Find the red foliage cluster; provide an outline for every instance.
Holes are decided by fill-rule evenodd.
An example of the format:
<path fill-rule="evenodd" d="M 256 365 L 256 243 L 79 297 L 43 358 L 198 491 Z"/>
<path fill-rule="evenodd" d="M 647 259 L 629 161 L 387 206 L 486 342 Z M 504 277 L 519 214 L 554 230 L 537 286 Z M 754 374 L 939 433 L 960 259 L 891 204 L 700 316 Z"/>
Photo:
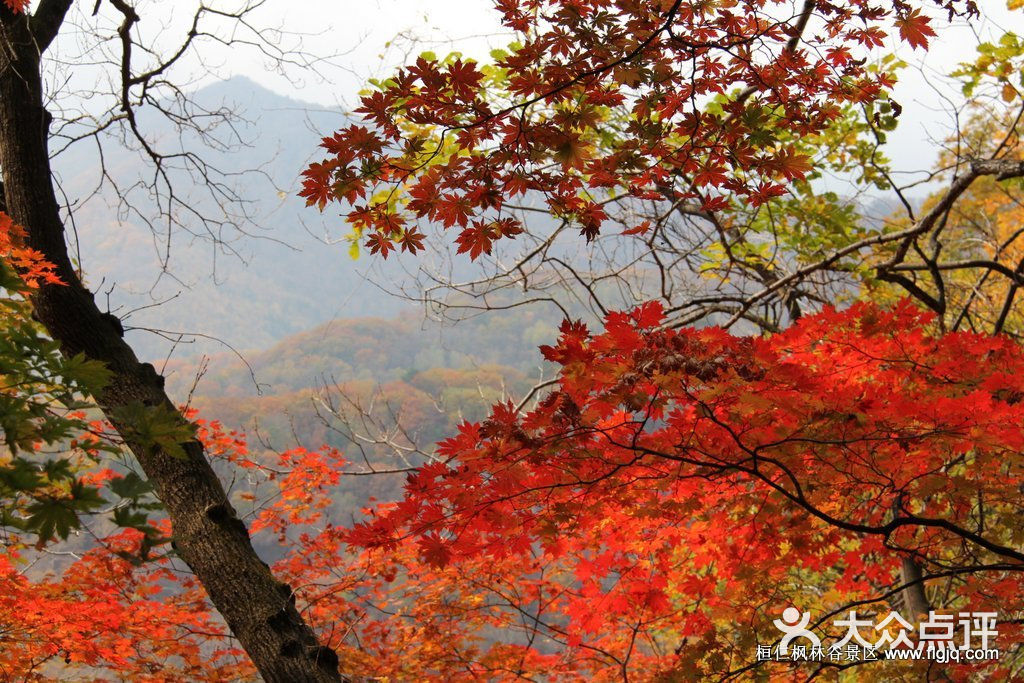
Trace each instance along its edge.
<path fill-rule="evenodd" d="M 1024 479 L 1024 350 L 1008 339 L 963 333 L 935 337 L 926 331 L 928 316 L 907 303 L 887 312 L 867 304 L 819 314 L 769 338 L 734 337 L 717 328 L 659 330 L 660 308 L 652 303 L 627 314 L 612 313 L 600 335 L 568 322 L 557 345 L 543 352 L 562 367 L 560 386 L 526 416 L 503 404 L 483 423 L 462 425 L 459 435 L 440 445 L 445 461 L 426 466 L 409 479 L 406 498 L 345 535 L 356 544 L 388 550 L 416 538 L 421 561 L 433 566 L 519 566 L 520 605 L 544 605 L 546 634 L 559 633 L 567 648 L 599 649 L 612 669 L 628 661 L 637 673 L 691 667 L 722 675 L 722 662 L 749 662 L 754 636 L 771 641 L 770 621 L 786 603 L 814 607 L 823 614 L 899 586 L 901 558 L 911 557 L 936 576 L 959 576 L 946 599 L 964 609 L 1012 614 L 1019 608 L 1021 551 L 994 520 L 1020 514 L 1019 491 Z M 1000 632 L 1003 646 L 1021 636 L 1011 625 Z M 807 593 L 811 584 L 832 586 L 824 596 Z M 699 648 L 683 648 L 688 638 L 699 640 Z"/>
<path fill-rule="evenodd" d="M 943 609 L 1014 613 L 1020 609 L 1022 555 L 1010 518 L 1019 517 L 1024 439 L 1024 349 L 1007 339 L 964 333 L 937 335 L 928 332 L 929 316 L 907 303 L 888 311 L 866 304 L 805 318 L 783 333 L 764 338 L 733 336 L 718 328 L 663 330 L 660 306 L 651 303 L 628 313 L 612 313 L 599 334 L 567 321 L 558 343 L 542 351 L 562 368 L 557 389 L 526 415 L 504 403 L 439 446 L 440 459 L 409 476 L 404 500 L 365 510 L 366 522 L 339 527 L 332 497 L 346 462 L 335 449 L 286 451 L 271 462 L 250 453 L 242 436 L 202 422 L 198 431 L 212 457 L 226 459 L 271 486 L 235 500 L 258 500 L 252 525 L 258 543 L 283 542 L 285 555 L 272 569 L 295 590 L 300 606 L 351 671 L 401 680 L 505 678 L 536 675 L 568 680 L 652 679 L 660 675 L 722 676 L 754 666 L 754 644 L 779 638 L 771 623 L 789 603 L 823 616 L 873 604 L 881 607 L 902 588 L 901 562 L 912 558 L 930 581 L 944 584 Z M 23 624 L 5 636 L 5 650 L 28 662 L 66 654 L 73 661 L 137 672 L 151 665 L 157 646 L 207 678 L 245 669 L 231 649 L 214 645 L 221 632 L 190 580 L 168 570 L 136 567 L 129 535 L 109 539 L 56 582 L 29 583 L 4 563 L 0 622 Z M 956 680 L 971 672 L 1005 673 L 998 660 L 947 666 Z M 998 646 L 1007 650 L 1023 636 L 1015 623 L 1000 623 Z M 58 609 L 67 618 L 49 626 L 20 615 L 44 615 Z"/>
<path fill-rule="evenodd" d="M 368 248 L 385 256 L 396 247 L 413 252 L 422 248 L 419 219 L 458 229 L 460 250 L 474 257 L 489 252 L 492 241 L 519 233 L 518 221 L 502 211 L 506 203 L 526 193 L 540 194 L 553 214 L 573 221 L 589 240 L 598 234 L 606 218 L 600 199 L 610 190 L 643 198 L 698 202 L 710 211 L 724 207 L 727 194 L 758 204 L 781 193 L 784 182 L 806 177 L 810 160 L 794 148 L 795 139 L 822 131 L 849 104 L 871 102 L 894 83 L 888 73 L 865 68 L 868 51 L 882 45 L 889 27 L 896 26 L 903 41 L 923 48 L 934 33 L 926 16 L 906 2 L 875 5 L 864 0 L 808 2 L 794 17 L 776 3 L 759 0 L 719 3 L 617 0 L 503 0 L 497 3 L 504 24 L 524 37 L 490 67 L 460 58 L 444 60 L 424 55 L 363 97 L 357 112 L 364 119 L 322 140 L 328 157 L 306 169 L 302 196 L 321 209 L 334 200 L 348 204 L 346 219 L 364 234 Z M 976 12 L 972 2 L 946 2 L 948 12 Z"/>
<path fill-rule="evenodd" d="M 53 264 L 48 263 L 38 251 L 24 246 L 25 233 L 22 227 L 14 223 L 6 213 L 0 212 L 0 259 L 14 267 L 24 285 L 30 289 L 38 288 L 42 284 L 62 284 L 56 273 Z"/>

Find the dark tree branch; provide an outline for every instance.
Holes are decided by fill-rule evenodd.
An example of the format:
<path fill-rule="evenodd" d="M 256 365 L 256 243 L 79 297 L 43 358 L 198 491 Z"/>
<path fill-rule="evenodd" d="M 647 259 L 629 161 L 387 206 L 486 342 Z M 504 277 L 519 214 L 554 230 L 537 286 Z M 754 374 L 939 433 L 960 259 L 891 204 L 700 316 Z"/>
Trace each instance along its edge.
<path fill-rule="evenodd" d="M 45 52 L 58 33 L 67 12 L 74 0 L 42 0 L 37 9 L 30 19 L 30 29 L 36 43 L 37 48 L 40 54 Z"/>

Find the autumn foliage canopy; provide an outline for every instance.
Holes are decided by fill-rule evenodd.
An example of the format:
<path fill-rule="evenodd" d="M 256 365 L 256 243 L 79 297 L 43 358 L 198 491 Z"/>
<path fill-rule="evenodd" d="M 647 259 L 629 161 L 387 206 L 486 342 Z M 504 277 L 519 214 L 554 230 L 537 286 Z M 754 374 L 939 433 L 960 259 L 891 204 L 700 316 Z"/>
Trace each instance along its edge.
<path fill-rule="evenodd" d="M 1024 525 L 1024 349 L 1013 301 L 1020 283 L 1021 155 L 1019 136 L 1024 45 L 1007 39 L 961 69 L 961 79 L 998 94 L 973 110 L 963 158 L 944 158 L 940 189 L 921 206 L 870 229 L 842 200 L 812 184 L 825 173 L 859 174 L 855 182 L 900 194 L 878 149 L 900 112 L 890 95 L 897 65 L 876 56 L 883 45 L 926 51 L 941 23 L 976 14 L 973 2 L 925 3 L 575 0 L 497 0 L 503 23 L 519 39 L 486 62 L 425 54 L 363 94 L 356 122 L 323 139 L 324 158 L 304 171 L 302 195 L 312 207 L 341 207 L 354 247 L 386 258 L 422 252 L 431 238 L 453 234 L 456 251 L 484 264 L 502 245 L 549 228 L 529 225 L 520 204 L 580 232 L 579 245 L 624 239 L 650 254 L 672 236 L 672 215 L 699 221 L 712 243 L 695 275 L 722 286 L 694 309 L 675 295 L 603 310 L 588 323 L 570 316 L 539 354 L 558 374 L 532 401 L 500 401 L 485 420 L 464 423 L 407 476 L 402 500 L 377 502 L 338 519 L 332 497 L 353 459 L 332 447 L 268 453 L 222 424 L 189 415 L 216 465 L 264 488 L 235 492 L 255 537 L 281 549 L 273 568 L 325 643 L 339 652 L 342 672 L 377 680 L 674 680 L 804 678 L 1007 680 L 1020 675 Z M 3 387 L 3 399 L 26 408 L 3 429 L 43 430 L 8 446 L 15 457 L 0 461 L 0 496 L 10 537 L 0 561 L 0 677 L 43 681 L 63 663 L 94 675 L 156 681 L 245 679 L 255 674 L 192 576 L 177 570 L 169 525 L 161 519 L 145 482 L 107 464 L 118 436 L 67 395 L 36 409 L 30 401 L 76 373 L 47 355 L 30 382 Z M 979 661 L 791 662 L 755 658 L 758 645 L 777 645 L 782 634 L 773 623 L 789 605 L 812 614 L 811 627 L 826 644 L 844 637 L 834 620 L 856 613 L 874 618 L 897 608 L 913 627 L 933 613 L 998 613 L 1000 657 Z M 16 229 L 4 216 L 0 238 L 6 276 L 5 325 L 31 328 L 26 302 L 47 266 L 17 246 Z M 29 580 L 23 567 L 89 515 L 111 515 L 116 528 L 50 579 Z M 62 463 L 47 479 L 25 479 L 30 457 Z M 86 363 L 72 392 L 78 397 L 103 375 Z M 871 639 L 886 646 L 900 630 L 894 626 Z M 181 439 L 148 421 L 153 438 Z M 0 345 L 0 361 L 21 352 Z M 70 453 L 52 455 L 73 436 Z"/>

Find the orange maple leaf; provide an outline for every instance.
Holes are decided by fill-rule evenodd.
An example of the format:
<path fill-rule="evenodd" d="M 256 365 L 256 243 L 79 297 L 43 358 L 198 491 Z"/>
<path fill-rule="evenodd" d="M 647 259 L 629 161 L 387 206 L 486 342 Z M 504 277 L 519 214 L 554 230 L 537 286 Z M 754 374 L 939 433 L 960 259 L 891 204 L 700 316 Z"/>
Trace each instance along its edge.
<path fill-rule="evenodd" d="M 922 15 L 917 8 L 896 21 L 901 38 L 906 41 L 914 48 L 920 47 L 924 49 L 928 48 L 928 38 L 936 36 L 935 32 L 929 25 L 930 21 L 928 17 Z"/>

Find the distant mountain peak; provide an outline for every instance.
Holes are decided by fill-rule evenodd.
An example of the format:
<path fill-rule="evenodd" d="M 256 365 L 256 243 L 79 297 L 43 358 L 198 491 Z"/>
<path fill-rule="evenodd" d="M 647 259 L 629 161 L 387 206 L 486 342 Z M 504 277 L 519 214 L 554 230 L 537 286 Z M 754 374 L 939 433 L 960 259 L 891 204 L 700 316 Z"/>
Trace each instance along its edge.
<path fill-rule="evenodd" d="M 237 74 L 226 79 L 209 83 L 198 88 L 193 95 L 196 101 L 206 106 L 239 105 L 248 110 L 261 111 L 290 108 L 317 111 L 329 111 L 330 108 L 296 99 L 276 92 L 245 75 Z"/>

